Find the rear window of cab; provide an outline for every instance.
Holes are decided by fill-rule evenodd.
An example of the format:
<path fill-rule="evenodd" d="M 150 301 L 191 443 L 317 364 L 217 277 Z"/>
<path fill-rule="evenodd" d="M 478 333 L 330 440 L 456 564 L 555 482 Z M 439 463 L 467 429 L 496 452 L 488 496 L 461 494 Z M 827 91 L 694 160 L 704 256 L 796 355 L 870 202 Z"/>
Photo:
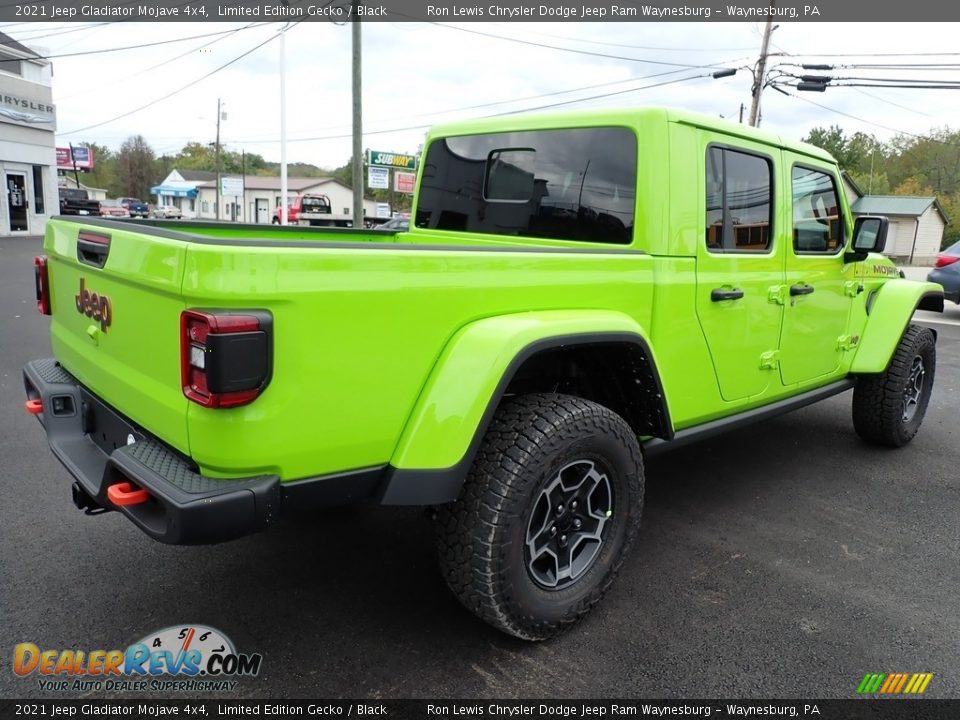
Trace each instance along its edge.
<path fill-rule="evenodd" d="M 637 170 L 637 141 L 634 132 L 628 128 L 606 127 L 512 132 L 443 138 L 431 142 L 423 166 L 415 223 L 420 228 L 600 243 L 630 244 L 633 236 Z"/>

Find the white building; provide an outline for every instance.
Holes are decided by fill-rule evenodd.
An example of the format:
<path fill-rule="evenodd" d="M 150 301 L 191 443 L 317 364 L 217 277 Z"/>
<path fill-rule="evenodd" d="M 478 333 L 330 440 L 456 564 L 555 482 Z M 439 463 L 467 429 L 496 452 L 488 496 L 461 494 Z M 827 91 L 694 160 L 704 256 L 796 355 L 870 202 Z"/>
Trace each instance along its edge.
<path fill-rule="evenodd" d="M 157 196 L 157 205 L 174 205 L 180 208 L 183 218 L 217 220 L 216 173 L 207 171 L 175 170 L 150 191 Z M 227 184 L 240 188 L 238 194 L 221 196 L 219 219 L 238 222 L 270 224 L 275 210 L 281 203 L 280 180 L 278 176 L 241 176 L 222 175 L 229 180 Z M 299 194 L 321 194 L 329 196 L 334 214 L 351 215 L 354 195 L 352 188 L 332 178 L 314 177 L 288 177 L 288 202 L 292 202 Z M 376 216 L 377 203 L 372 198 L 364 198 L 365 216 L 370 219 Z"/>
<path fill-rule="evenodd" d="M 241 195 L 233 196 L 221 196 L 220 219 L 241 222 L 268 224 L 272 221 L 274 209 L 281 206 L 280 178 L 272 176 L 254 176 L 248 175 L 243 178 Z M 353 188 L 331 178 L 289 177 L 288 182 L 288 204 L 293 202 L 297 195 L 318 194 L 329 196 L 333 214 L 349 216 L 352 212 Z M 216 179 L 197 184 L 199 211 L 197 217 L 204 219 L 216 219 Z M 376 202 L 370 198 L 364 198 L 365 217 L 370 218 L 376 217 Z"/>
<path fill-rule="evenodd" d="M 3 193 L 0 203 L 0 237 L 44 233 L 46 219 L 59 212 L 57 186 L 55 140 L 56 119 L 51 86 L 52 73 L 49 61 L 41 59 L 37 53 L 0 32 L 0 177 Z"/>
<path fill-rule="evenodd" d="M 209 181 L 215 181 L 217 173 L 206 171 L 180 170 L 174 169 L 161 183 L 151 188 L 151 193 L 157 197 L 156 205 L 172 205 L 178 207 L 181 211 L 183 218 L 199 218 L 197 200 L 199 184 Z"/>
<path fill-rule="evenodd" d="M 845 174 L 845 188 L 854 216 L 867 215 L 881 215 L 888 218 L 889 224 L 884 254 L 901 263 L 932 265 L 940 250 L 944 232 L 949 220 L 943 208 L 935 197 L 897 196 L 882 196 L 864 195 L 858 186 Z"/>

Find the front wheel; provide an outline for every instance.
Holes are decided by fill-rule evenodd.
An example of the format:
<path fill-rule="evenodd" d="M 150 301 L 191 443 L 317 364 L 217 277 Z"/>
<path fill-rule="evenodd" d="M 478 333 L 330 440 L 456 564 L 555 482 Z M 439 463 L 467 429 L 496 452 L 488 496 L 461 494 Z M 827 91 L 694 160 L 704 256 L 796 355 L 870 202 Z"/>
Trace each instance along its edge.
<path fill-rule="evenodd" d="M 607 408 L 580 398 L 554 394 L 536 394 L 507 399 L 496 412 L 457 502 L 438 509 L 437 541 L 442 571 L 449 586 L 462 604 L 494 627 L 525 640 L 547 639 L 581 619 L 601 599 L 618 571 L 638 529 L 643 497 L 643 464 L 636 435 L 622 418 Z"/>
<path fill-rule="evenodd" d="M 931 330 L 917 325 L 910 325 L 902 337 L 886 370 L 878 375 L 863 376 L 858 379 L 853 398 L 853 418 L 855 430 L 861 438 L 871 443 L 893 447 L 901 447 L 910 441 L 920 429 L 931 395 L 936 366 L 935 338 Z"/>

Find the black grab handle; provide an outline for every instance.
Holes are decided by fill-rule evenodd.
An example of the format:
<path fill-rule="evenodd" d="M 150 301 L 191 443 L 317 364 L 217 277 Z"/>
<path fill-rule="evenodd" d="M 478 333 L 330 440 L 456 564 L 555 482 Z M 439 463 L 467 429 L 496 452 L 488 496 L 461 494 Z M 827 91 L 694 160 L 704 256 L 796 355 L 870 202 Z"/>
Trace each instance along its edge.
<path fill-rule="evenodd" d="M 738 288 L 730 289 L 716 288 L 711 291 L 711 301 L 716 302 L 727 300 L 736 300 L 742 298 L 744 294 L 743 290 Z"/>

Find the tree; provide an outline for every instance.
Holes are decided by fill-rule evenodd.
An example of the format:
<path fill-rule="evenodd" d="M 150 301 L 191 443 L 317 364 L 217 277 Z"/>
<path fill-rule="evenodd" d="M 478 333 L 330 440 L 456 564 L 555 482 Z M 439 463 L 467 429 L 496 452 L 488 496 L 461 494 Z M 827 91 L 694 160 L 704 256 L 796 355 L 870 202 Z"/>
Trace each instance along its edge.
<path fill-rule="evenodd" d="M 136 197 L 141 199 L 150 197 L 150 187 L 158 181 L 154 174 L 155 170 L 155 154 L 141 134 L 126 139 L 116 155 L 117 170 L 116 177 L 116 186 L 110 189 L 116 191 L 116 195 Z"/>
<path fill-rule="evenodd" d="M 76 147 L 86 147 L 91 150 L 94 160 L 94 170 L 80 173 L 80 182 L 89 187 L 108 188 L 115 178 L 116 170 L 115 154 L 107 147 L 94 142 L 86 141 L 72 143 Z M 71 177 L 73 173 L 71 168 L 68 173 Z"/>
<path fill-rule="evenodd" d="M 960 191 L 960 132 L 952 131 L 948 128 L 941 128 L 924 137 L 899 135 L 891 142 L 896 154 L 891 160 L 889 171 L 891 183 L 895 186 L 913 177 L 922 185 L 931 188 L 936 194 L 952 194 Z"/>
<path fill-rule="evenodd" d="M 870 170 L 872 166 L 885 161 L 886 152 L 884 146 L 874 136 L 859 132 L 847 137 L 844 132 L 839 126 L 834 125 L 827 129 L 819 127 L 812 129 L 803 141 L 817 146 L 829 152 L 837 161 L 842 170 L 850 172 L 854 171 L 865 172 Z"/>
<path fill-rule="evenodd" d="M 941 246 L 941 249 L 945 249 L 956 242 L 960 241 L 960 192 L 949 195 L 943 195 L 939 197 L 939 201 L 950 221 L 945 230 Z"/>
<path fill-rule="evenodd" d="M 849 176 L 858 187 L 867 195 L 887 195 L 891 194 L 890 182 L 885 170 L 877 172 L 853 170 L 848 172 Z"/>

